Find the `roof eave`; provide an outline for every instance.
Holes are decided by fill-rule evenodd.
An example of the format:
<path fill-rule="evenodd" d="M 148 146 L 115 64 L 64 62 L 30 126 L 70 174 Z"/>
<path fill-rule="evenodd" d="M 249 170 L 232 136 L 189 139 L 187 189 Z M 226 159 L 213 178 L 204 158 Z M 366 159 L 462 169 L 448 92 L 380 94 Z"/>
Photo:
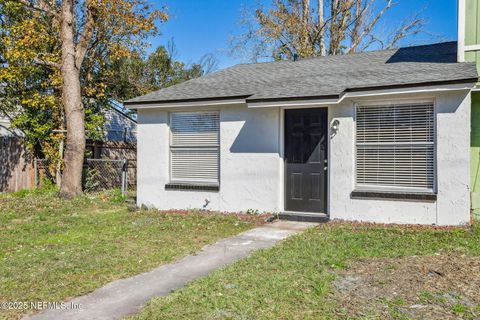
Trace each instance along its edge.
<path fill-rule="evenodd" d="M 378 90 L 399 89 L 416 87 L 435 86 L 444 86 L 460 84 L 474 84 L 478 82 L 479 79 L 477 75 L 476 77 L 455 79 L 451 80 L 447 80 L 433 81 L 424 82 L 399 84 L 378 86 L 368 86 L 353 88 L 348 88 L 343 92 L 347 93 L 350 92 L 373 91 Z"/>
<path fill-rule="evenodd" d="M 287 99 L 283 97 L 281 101 L 274 99 L 267 99 L 247 100 L 248 106 L 250 108 L 281 107 L 303 107 L 327 105 L 335 105 L 339 104 L 346 99 L 380 96 L 408 94 L 436 93 L 458 91 L 469 91 L 473 90 L 478 79 L 476 78 L 469 79 L 437 82 L 433 83 L 427 83 L 412 85 L 402 85 L 375 87 L 365 87 L 346 90 L 336 98 L 332 97 L 326 99 L 325 96 L 309 97 L 298 97 Z"/>
<path fill-rule="evenodd" d="M 258 98 L 248 99 L 249 95 L 222 97 L 212 97 L 185 99 L 167 100 L 131 101 L 124 101 L 125 108 L 134 109 L 171 108 L 193 107 L 202 106 L 213 106 L 237 104 L 246 104 L 250 107 L 257 107 L 291 105 L 336 104 L 343 100 L 347 95 L 351 95 L 355 93 L 370 92 L 375 92 L 399 90 L 419 89 L 423 91 L 434 90 L 468 89 L 472 89 L 478 81 L 478 77 L 472 77 L 470 78 L 411 83 L 377 86 L 368 86 L 353 88 L 346 88 L 342 93 L 338 94 L 314 96 L 281 97 L 271 98 Z"/>
<path fill-rule="evenodd" d="M 166 100 L 137 101 L 128 101 L 124 102 L 125 107 L 129 109 L 143 109 L 166 108 L 195 107 L 196 106 L 217 106 L 222 105 L 241 104 L 245 104 L 247 96 L 233 96 L 231 97 L 214 97 L 204 98 L 188 99 Z"/>

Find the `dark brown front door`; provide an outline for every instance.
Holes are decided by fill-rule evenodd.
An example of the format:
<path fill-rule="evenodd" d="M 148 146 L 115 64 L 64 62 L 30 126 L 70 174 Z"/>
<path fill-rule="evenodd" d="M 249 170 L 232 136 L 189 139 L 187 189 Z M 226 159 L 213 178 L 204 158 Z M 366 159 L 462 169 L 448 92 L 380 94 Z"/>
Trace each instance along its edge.
<path fill-rule="evenodd" d="M 327 181 L 327 147 L 328 143 L 327 108 L 315 108 L 313 109 L 294 109 L 285 111 L 285 140 L 286 198 L 285 209 L 288 211 L 293 211 L 319 213 L 326 213 Z"/>

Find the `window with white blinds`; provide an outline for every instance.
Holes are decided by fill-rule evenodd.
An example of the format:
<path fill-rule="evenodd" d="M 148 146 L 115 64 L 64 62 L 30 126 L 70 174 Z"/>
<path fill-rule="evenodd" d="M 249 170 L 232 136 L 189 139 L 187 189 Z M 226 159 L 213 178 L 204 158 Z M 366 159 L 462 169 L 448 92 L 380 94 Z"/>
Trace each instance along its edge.
<path fill-rule="evenodd" d="M 434 107 L 432 103 L 425 104 L 394 105 L 382 106 L 357 106 L 356 111 L 356 184 L 358 188 L 374 189 L 378 190 L 401 189 L 428 191 L 433 191 L 435 178 L 435 118 Z"/>
<path fill-rule="evenodd" d="M 219 137 L 219 112 L 173 112 L 170 118 L 171 140 L 170 144 L 171 162 L 171 182 L 219 184 Z"/>

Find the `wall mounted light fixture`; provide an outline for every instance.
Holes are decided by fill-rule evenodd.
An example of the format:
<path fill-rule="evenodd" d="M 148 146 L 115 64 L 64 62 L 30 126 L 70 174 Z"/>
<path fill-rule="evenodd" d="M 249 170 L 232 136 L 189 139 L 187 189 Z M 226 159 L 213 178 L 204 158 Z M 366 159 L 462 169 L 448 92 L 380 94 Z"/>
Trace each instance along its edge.
<path fill-rule="evenodd" d="M 339 120 L 337 119 L 336 119 L 332 121 L 331 125 L 331 129 L 335 131 L 338 131 L 340 124 Z"/>
<path fill-rule="evenodd" d="M 330 137 L 333 138 L 337 133 L 339 129 L 340 123 L 338 119 L 336 119 L 332 121 L 330 125 Z"/>

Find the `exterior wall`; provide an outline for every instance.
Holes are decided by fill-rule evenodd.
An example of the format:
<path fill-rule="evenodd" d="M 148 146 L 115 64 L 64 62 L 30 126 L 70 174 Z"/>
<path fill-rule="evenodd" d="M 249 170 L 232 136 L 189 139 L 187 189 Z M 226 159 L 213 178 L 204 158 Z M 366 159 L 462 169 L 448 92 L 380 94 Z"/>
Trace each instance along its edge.
<path fill-rule="evenodd" d="M 330 140 L 330 219 L 337 219 L 376 222 L 382 223 L 428 224 L 447 225 L 466 224 L 470 222 L 469 167 L 469 156 L 468 151 L 470 143 L 469 135 L 470 107 L 470 94 L 456 92 L 440 94 L 435 97 L 435 102 L 437 129 L 437 201 L 415 201 L 393 200 L 359 199 L 351 199 L 350 195 L 355 186 L 354 177 L 354 139 L 355 135 L 354 106 L 352 101 L 330 108 L 330 121 L 338 119 L 340 123 L 339 132 Z M 409 95 L 408 100 L 424 99 L 429 97 Z M 382 97 L 382 100 L 390 101 L 400 98 L 408 97 Z"/>
<path fill-rule="evenodd" d="M 480 92 L 472 92 L 471 127 L 471 146 L 470 150 L 471 158 L 470 166 L 471 178 L 471 202 L 472 209 L 474 214 L 478 217 L 480 213 Z"/>
<path fill-rule="evenodd" d="M 476 0 L 459 0 L 458 21 L 458 43 L 459 61 L 476 62 L 480 74 L 480 3 Z M 470 152 L 471 156 L 471 186 L 472 190 L 471 197 L 471 207 L 474 214 L 478 216 L 480 212 L 480 183 L 479 179 L 480 163 L 480 92 L 472 92 L 472 97 L 471 138 L 471 148 Z M 480 86 L 477 83 L 477 91 Z"/>
<path fill-rule="evenodd" d="M 248 109 L 246 105 L 220 107 L 220 137 L 221 141 L 220 192 L 165 190 L 165 184 L 169 182 L 169 140 L 168 111 L 160 109 L 146 109 L 138 111 L 138 204 L 161 209 L 190 209 L 195 208 L 234 212 L 252 209 L 270 212 L 283 211 L 283 129 L 281 108 L 264 108 Z M 328 107 L 329 122 L 338 119 L 340 123 L 338 132 L 331 136 L 329 145 L 328 210 L 331 219 L 338 219 L 390 223 L 456 225 L 470 223 L 469 169 L 470 123 L 470 94 L 464 90 L 447 93 L 438 93 L 434 96 L 410 95 L 383 96 L 382 101 L 393 101 L 399 99 L 419 100 L 434 99 L 435 103 L 437 130 L 437 201 L 409 201 L 366 199 L 351 199 L 350 195 L 355 187 L 354 143 L 355 127 L 354 118 L 355 102 L 368 101 L 363 99 L 345 101 L 341 104 Z"/>
<path fill-rule="evenodd" d="M 169 181 L 169 139 L 168 112 L 158 109 L 138 110 L 138 178 L 137 194 L 138 204 L 163 209 L 176 209 L 203 208 L 211 210 L 236 212 L 256 209 L 262 211 L 275 212 L 279 211 L 280 195 L 279 189 L 280 185 L 279 126 L 279 109 L 250 110 L 246 105 L 233 105 L 215 109 L 220 111 L 220 192 L 165 190 L 165 186 Z"/>

